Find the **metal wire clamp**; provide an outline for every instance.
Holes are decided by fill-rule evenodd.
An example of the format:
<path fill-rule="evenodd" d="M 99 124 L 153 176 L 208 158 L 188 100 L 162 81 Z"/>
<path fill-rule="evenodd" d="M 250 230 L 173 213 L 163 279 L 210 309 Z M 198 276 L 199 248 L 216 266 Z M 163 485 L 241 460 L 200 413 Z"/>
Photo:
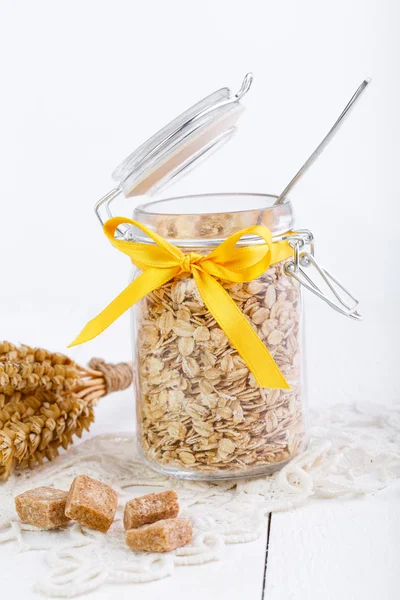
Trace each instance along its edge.
<path fill-rule="evenodd" d="M 288 260 L 284 267 L 286 274 L 293 277 L 308 290 L 324 301 L 335 310 L 341 314 L 356 320 L 361 320 L 363 317 L 357 310 L 359 303 L 355 296 L 328 271 L 317 262 L 314 256 L 314 235 L 308 230 L 298 230 L 286 236 L 282 236 L 282 239 L 286 239 L 292 247 L 294 251 L 293 259 Z M 313 268 L 331 293 L 331 296 L 322 290 L 312 278 L 304 269 Z"/>

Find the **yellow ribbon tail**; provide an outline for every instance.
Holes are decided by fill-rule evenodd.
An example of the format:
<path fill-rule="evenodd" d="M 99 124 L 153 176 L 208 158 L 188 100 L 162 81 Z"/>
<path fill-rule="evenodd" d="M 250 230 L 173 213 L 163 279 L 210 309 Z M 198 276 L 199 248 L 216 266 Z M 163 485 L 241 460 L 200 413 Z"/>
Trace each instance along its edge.
<path fill-rule="evenodd" d="M 248 322 L 243 314 L 223 287 L 211 276 L 200 268 L 194 268 L 193 275 L 205 304 L 212 315 L 238 352 L 254 376 L 259 386 L 264 388 L 283 389 L 290 389 L 289 385 L 266 347 Z"/>
<path fill-rule="evenodd" d="M 150 268 L 144 272 L 127 286 L 106 308 L 93 319 L 89 321 L 80 333 L 68 347 L 72 347 L 86 342 L 96 337 L 121 316 L 124 312 L 149 293 L 165 284 L 179 272 L 179 267 L 173 267 L 161 269 L 157 268 Z"/>

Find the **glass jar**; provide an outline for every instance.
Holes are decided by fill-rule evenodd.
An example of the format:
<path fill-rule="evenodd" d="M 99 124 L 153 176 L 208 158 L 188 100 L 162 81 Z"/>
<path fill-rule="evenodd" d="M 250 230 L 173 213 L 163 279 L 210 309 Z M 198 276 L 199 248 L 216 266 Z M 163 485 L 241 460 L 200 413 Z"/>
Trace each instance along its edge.
<path fill-rule="evenodd" d="M 132 283 L 101 313 L 86 326 L 74 343 L 81 343 L 95 337 L 132 305 L 133 316 L 133 339 L 138 439 L 143 459 L 156 470 L 183 478 L 208 480 L 247 477 L 274 472 L 307 446 L 305 404 L 303 326 L 301 290 L 303 286 L 341 313 L 359 320 L 358 302 L 333 276 L 315 261 L 313 235 L 307 230 L 293 230 L 293 214 L 289 199 L 275 205 L 276 196 L 257 194 L 213 194 L 181 197 L 143 203 L 134 210 L 134 221 L 120 217 L 112 219 L 111 203 L 120 195 L 129 198 L 155 196 L 180 175 L 189 172 L 196 161 L 230 138 L 243 111 L 241 100 L 251 86 L 252 78 L 249 73 L 235 95 L 227 87 L 217 90 L 184 112 L 134 151 L 112 174 L 118 185 L 96 203 L 95 211 L 111 243 L 150 273 L 138 280 L 136 271 Z M 285 257 L 254 277 L 241 276 L 242 283 L 221 280 L 211 285 L 218 298 L 224 297 L 230 306 L 229 315 L 236 314 L 248 335 L 239 336 L 247 351 L 241 353 L 230 339 L 237 336 L 229 321 L 230 336 L 226 335 L 204 303 L 190 268 L 192 258 L 183 255 L 207 255 L 233 234 L 257 224 L 269 228 L 275 242 L 285 242 Z M 256 382 L 253 359 L 249 360 L 249 353 L 268 375 L 271 355 L 287 387 L 260 387 L 257 381 L 266 382 L 258 369 Z M 174 245 L 172 275 L 160 274 L 160 269 L 171 268 L 170 264 L 159 265 L 159 249 L 148 250 L 154 240 L 162 250 L 168 242 Z M 243 236 L 234 247 L 260 245 L 264 229 Z M 264 251 L 266 238 L 263 247 L 244 251 L 239 255 L 250 257 Z M 150 239 L 154 232 L 165 240 Z M 177 256 L 181 262 L 175 272 Z M 231 298 L 226 298 L 220 284 Z M 255 337 L 246 320 L 256 333 Z"/>
<path fill-rule="evenodd" d="M 302 332 L 302 316 L 301 287 L 296 279 L 286 273 L 284 261 L 273 265 L 258 279 L 244 283 L 221 282 L 267 348 L 290 386 L 289 390 L 260 388 L 243 359 L 216 322 L 204 303 L 193 278 L 187 274 L 182 274 L 152 292 L 133 307 L 133 336 L 137 426 L 140 447 L 143 458 L 151 467 L 164 473 L 190 479 L 217 479 L 245 477 L 271 473 L 282 466 L 304 449 L 307 443 Z M 135 209 L 133 218 L 165 238 L 186 253 L 193 252 L 207 254 L 229 236 L 244 228 L 258 224 L 267 225 L 276 238 L 291 231 L 293 223 L 291 202 L 273 206 L 276 197 L 256 194 L 213 194 L 150 202 Z M 145 244 L 150 239 L 135 228 L 132 238 Z M 249 240 L 243 239 L 242 245 L 249 245 Z"/>

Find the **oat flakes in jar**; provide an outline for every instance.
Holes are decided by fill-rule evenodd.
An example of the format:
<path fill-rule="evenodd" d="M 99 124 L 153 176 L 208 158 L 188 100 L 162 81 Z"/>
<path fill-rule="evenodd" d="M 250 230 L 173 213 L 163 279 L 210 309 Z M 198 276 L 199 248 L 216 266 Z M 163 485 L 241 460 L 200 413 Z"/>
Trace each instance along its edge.
<path fill-rule="evenodd" d="M 207 97 L 161 130 L 120 165 L 113 174 L 119 185 L 97 203 L 96 210 L 111 243 L 130 258 L 135 268 L 130 285 L 101 313 L 87 325 L 74 343 L 81 343 L 96 336 L 131 306 L 138 442 L 143 460 L 156 470 L 181 478 L 211 480 L 249 477 L 272 473 L 303 451 L 307 444 L 305 366 L 303 338 L 302 287 L 307 288 L 343 314 L 358 319 L 357 301 L 315 261 L 313 236 L 308 230 L 295 230 L 290 200 L 275 205 L 276 196 L 264 194 L 211 194 L 154 200 L 150 198 L 207 151 L 231 135 L 242 110 L 240 100 L 250 87 L 251 77 L 246 77 L 237 95 L 224 88 Z M 111 202 L 120 194 L 137 199 L 132 218 L 112 217 Z M 323 284 L 333 295 L 329 298 L 320 282 L 314 283 L 314 273 L 318 273 Z"/>

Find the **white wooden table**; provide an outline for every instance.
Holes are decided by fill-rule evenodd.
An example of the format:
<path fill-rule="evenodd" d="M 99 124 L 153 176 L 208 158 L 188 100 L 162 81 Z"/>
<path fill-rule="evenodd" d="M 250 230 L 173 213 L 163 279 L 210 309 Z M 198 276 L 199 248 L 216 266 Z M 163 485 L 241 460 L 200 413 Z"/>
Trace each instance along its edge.
<path fill-rule="evenodd" d="M 114 600 L 137 598 L 141 600 L 198 600 L 224 598 L 239 600 L 398 600 L 400 587 L 400 483 L 378 494 L 364 498 L 345 500 L 326 500 L 312 501 L 304 507 L 289 512 L 272 514 L 266 521 L 263 534 L 256 542 L 228 546 L 224 560 L 193 567 L 178 567 L 172 577 L 147 584 L 108 585 L 86 596 L 92 600 L 106 600 L 112 596 Z M 1 598 L 12 597 L 27 600 L 40 597 L 32 591 L 32 583 L 46 573 L 42 552 L 17 553 L 8 543 L 0 547 L 1 581 Z M 133 401 L 131 389 L 103 400 L 97 408 L 97 419 L 89 435 L 133 428 Z"/>

